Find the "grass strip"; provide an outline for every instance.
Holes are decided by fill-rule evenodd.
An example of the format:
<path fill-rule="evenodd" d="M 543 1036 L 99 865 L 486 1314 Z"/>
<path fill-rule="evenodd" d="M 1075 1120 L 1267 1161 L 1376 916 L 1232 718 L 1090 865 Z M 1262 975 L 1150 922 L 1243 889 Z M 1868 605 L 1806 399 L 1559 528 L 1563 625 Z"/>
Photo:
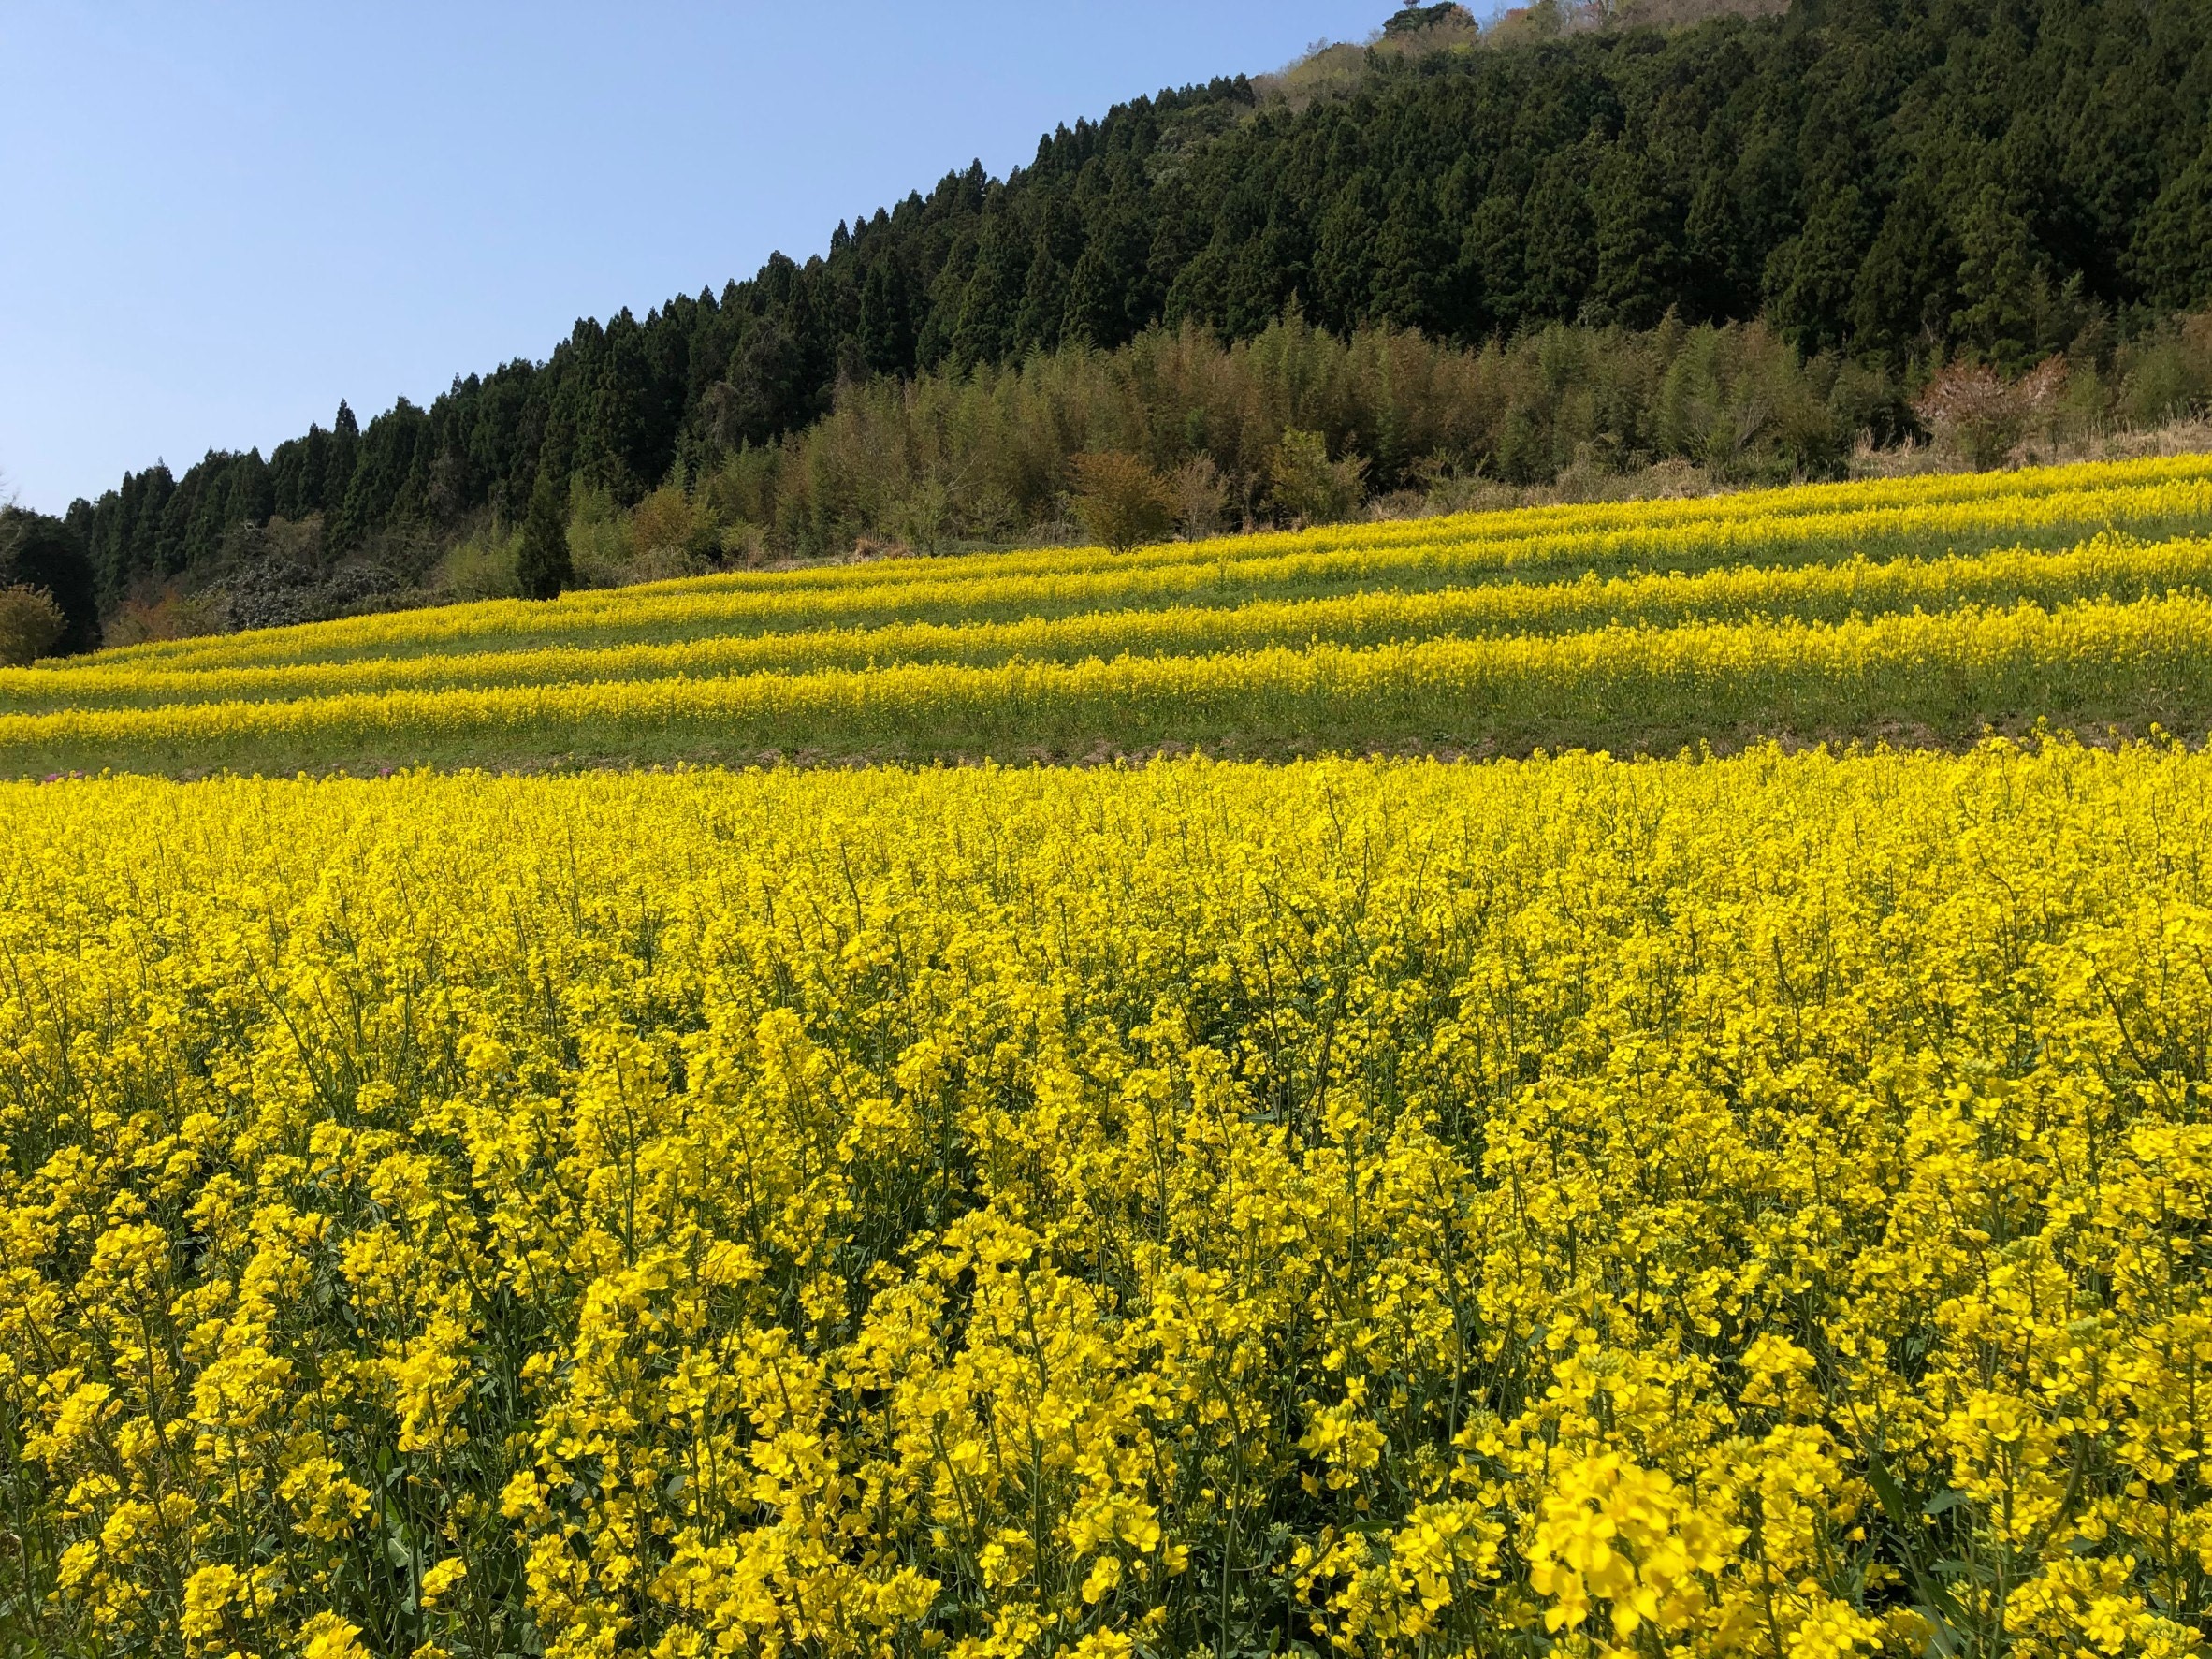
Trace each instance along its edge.
<path fill-rule="evenodd" d="M 927 623 L 592 649 L 575 648 L 192 673 L 109 665 L 83 669 L 0 671 L 0 711 L 29 713 L 217 702 L 265 702 L 403 691 L 426 691 L 837 670 L 925 662 L 991 666 L 1010 662 L 1072 662 L 1119 656 L 1208 655 L 1321 643 L 1364 647 L 1430 638 L 1568 633 L 1610 625 L 1656 626 L 1766 617 L 1837 622 L 1860 615 L 2034 603 L 2047 608 L 2098 597 L 2131 600 L 2212 586 L 2212 541 L 2191 537 L 2150 546 L 2106 534 L 2061 554 L 2018 548 L 1980 556 L 1710 572 L 1540 585 L 1496 584 L 1420 593 L 1372 592 L 1317 601 L 1259 602 L 1240 607 L 1090 613 L 1070 618 L 953 626 Z"/>
<path fill-rule="evenodd" d="M 1359 648 L 1334 645 L 1224 654 L 982 667 L 923 663 L 874 670 L 371 695 L 0 717 L 0 773 L 292 771 L 414 764 L 549 765 L 789 757 L 807 760 L 1064 759 L 1189 744 L 1254 751 L 1424 746 L 1487 753 L 1575 747 L 1647 749 L 1764 736 L 1959 741 L 1986 727 L 2034 721 L 2192 732 L 2212 722 L 2212 598 L 2181 594 L 2146 601 L 1885 616 L 1830 625 L 1769 619 Z"/>

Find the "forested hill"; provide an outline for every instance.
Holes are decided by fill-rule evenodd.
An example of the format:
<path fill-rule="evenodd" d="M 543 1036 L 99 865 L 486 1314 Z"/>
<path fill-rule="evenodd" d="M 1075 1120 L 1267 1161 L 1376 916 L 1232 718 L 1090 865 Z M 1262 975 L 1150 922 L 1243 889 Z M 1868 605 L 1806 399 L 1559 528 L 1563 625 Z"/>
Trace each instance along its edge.
<path fill-rule="evenodd" d="M 752 280 L 576 327 L 547 357 L 459 379 L 426 409 L 404 400 L 359 429 L 349 410 L 272 453 L 212 454 L 178 479 L 157 465 L 71 513 L 110 603 L 137 582 L 203 565 L 238 524 L 322 515 L 327 543 L 342 550 L 397 526 L 452 527 L 488 506 L 517 516 L 542 470 L 625 500 L 819 417 L 840 381 L 995 362 L 1072 342 L 1117 346 L 1152 323 L 1196 320 L 1232 339 L 1253 335 L 1291 307 L 1335 331 L 1384 321 L 1466 342 L 1559 319 L 1644 327 L 1672 310 L 1688 321 L 1764 316 L 1801 346 L 1902 360 L 1966 352 L 2012 368 L 2065 344 L 2096 313 L 2121 323 L 2212 295 L 2212 9 L 2201 0 L 1802 0 L 1779 18 L 1725 17 L 1680 30 L 1607 27 L 1497 48 L 1440 26 L 1436 51 L 1375 51 L 1350 85 L 1298 96 L 1239 79 L 1140 99 L 1042 139 L 1032 165 L 995 181 L 976 166 L 836 231 L 826 253 L 798 263 L 779 254 Z"/>

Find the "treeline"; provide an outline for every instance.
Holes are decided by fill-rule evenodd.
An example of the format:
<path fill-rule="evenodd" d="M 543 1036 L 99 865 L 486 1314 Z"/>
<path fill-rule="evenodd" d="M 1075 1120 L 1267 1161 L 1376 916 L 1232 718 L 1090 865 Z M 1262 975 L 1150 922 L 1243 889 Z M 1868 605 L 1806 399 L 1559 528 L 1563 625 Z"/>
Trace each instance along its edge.
<path fill-rule="evenodd" d="M 1929 378 L 1830 352 L 1808 355 L 1767 323 L 1688 325 L 1674 317 L 1647 331 L 1560 325 L 1470 349 L 1382 325 L 1335 336 L 1292 313 L 1250 340 L 1225 343 L 1194 324 L 1150 329 L 1116 351 L 1070 345 L 1013 366 L 846 384 L 823 419 L 774 444 L 742 446 L 706 471 L 677 473 L 631 506 L 578 476 L 558 500 L 548 479 L 520 517 L 477 512 L 456 538 L 387 532 L 373 561 L 334 553 L 320 514 L 232 526 L 211 564 L 153 604 L 128 600 L 109 629 L 110 642 L 299 621 L 368 609 L 530 593 L 551 544 L 563 585 L 613 586 L 766 560 L 1094 539 L 1118 545 L 1180 534 L 1510 504 L 1529 487 L 1562 487 L 1574 495 L 1770 483 L 1892 464 L 1869 449 L 1931 441 L 1946 464 L 1978 467 L 2083 450 L 2112 435 L 2212 414 L 2212 313 L 2180 313 L 2124 340 L 2100 323 L 2023 376 L 1957 363 Z"/>
<path fill-rule="evenodd" d="M 1136 461 L 1161 500 L 1161 530 L 1197 535 L 1246 525 L 1308 522 L 1377 509 L 1409 513 L 1476 504 L 1496 485 L 1549 485 L 1572 473 L 1588 485 L 1668 461 L 1688 463 L 1720 485 L 1837 475 L 1856 447 L 1940 434 L 1968 464 L 1994 464 L 2016 442 L 2049 445 L 2212 411 L 2212 315 L 2177 316 L 2123 343 L 2103 328 L 2088 330 L 2038 373 L 2010 382 L 1958 372 L 1924 384 L 1833 352 L 1809 355 L 1765 323 L 1599 329 L 1561 325 L 1472 350 L 1390 327 L 1361 327 L 1343 339 L 1295 315 L 1228 345 L 1195 325 L 1150 330 L 1116 352 L 1074 346 L 1011 367 L 846 386 L 827 417 L 775 444 L 746 447 L 710 471 L 663 486 L 627 516 L 604 492 L 575 487 L 570 536 L 582 575 L 596 582 L 673 575 L 706 562 L 832 554 L 870 539 L 926 552 L 990 542 L 1041 542 L 1100 528 L 1071 523 L 1101 487 L 1084 463 L 1106 455 Z M 491 552 L 506 545 L 497 532 L 469 545 Z"/>
<path fill-rule="evenodd" d="M 778 255 L 750 282 L 577 327 L 547 358 L 461 380 L 426 408 L 404 400 L 360 427 L 349 411 L 269 455 L 212 454 L 178 478 L 157 465 L 69 515 L 94 560 L 104 602 L 220 560 L 237 527 L 319 518 L 328 550 L 372 549 L 381 536 L 451 540 L 483 518 L 517 518 L 540 473 L 626 508 L 669 479 L 721 476 L 736 456 L 796 500 L 781 473 L 786 437 L 832 416 L 813 454 L 908 396 L 896 383 L 923 375 L 918 400 L 1009 384 L 1000 369 L 1046 354 L 1122 348 L 1153 329 L 1174 341 L 1256 342 L 1293 307 L 1320 332 L 1410 331 L 1462 348 L 1571 323 L 1596 330 L 1767 319 L 1775 338 L 1810 362 L 1839 362 L 1894 389 L 1938 360 L 1966 355 L 2014 371 L 2103 325 L 2132 338 L 2152 318 L 2212 298 L 2212 10 L 2197 0 L 1802 0 L 1781 19 L 1725 18 L 1673 32 L 1615 27 L 1484 51 L 1440 24 L 1436 50 L 1412 51 L 1403 28 L 1369 51 L 1356 75 L 1317 97 L 1233 79 L 1138 100 L 1043 139 L 1032 165 L 997 181 L 976 167 L 837 229 L 827 253 L 800 264 Z M 829 524 L 842 515 L 777 505 L 774 523 Z M 1362 451 L 1385 475 L 1401 440 L 1376 433 Z"/>

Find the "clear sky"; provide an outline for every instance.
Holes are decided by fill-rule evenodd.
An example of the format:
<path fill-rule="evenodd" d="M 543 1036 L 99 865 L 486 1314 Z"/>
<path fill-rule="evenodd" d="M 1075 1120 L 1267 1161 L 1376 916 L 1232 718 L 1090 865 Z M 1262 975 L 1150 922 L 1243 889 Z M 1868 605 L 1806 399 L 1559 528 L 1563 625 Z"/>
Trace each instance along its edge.
<path fill-rule="evenodd" d="M 1280 66 L 1317 38 L 1364 38 L 1393 7 L 1391 0 L 1117 0 L 1113 4 L 709 4 L 234 3 L 230 0 L 6 0 L 0 12 L 0 494 L 51 512 L 162 458 L 180 471 L 210 447 L 268 449 L 348 400 L 364 419 L 402 394 L 427 401 L 459 373 L 548 352 L 574 322 L 750 275 L 776 248 L 800 258 L 824 250 L 837 221 L 888 204 L 978 157 L 994 175 L 1029 160 L 1041 132 L 1159 87 Z"/>

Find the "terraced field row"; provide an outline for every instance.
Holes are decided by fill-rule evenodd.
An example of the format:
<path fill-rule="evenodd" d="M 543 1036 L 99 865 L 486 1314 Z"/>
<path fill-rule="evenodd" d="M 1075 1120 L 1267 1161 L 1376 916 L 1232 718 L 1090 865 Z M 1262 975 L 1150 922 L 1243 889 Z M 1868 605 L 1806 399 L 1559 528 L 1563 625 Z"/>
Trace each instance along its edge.
<path fill-rule="evenodd" d="M 1817 488 L 1700 501 L 1537 510 L 1147 549 L 1122 558 L 1084 549 L 719 577 L 529 604 L 502 603 L 135 648 L 71 665 L 0 673 L 0 772 L 198 771 L 825 759 L 1068 759 L 1191 745 L 1260 755 L 1379 746 L 1493 754 L 1544 747 L 1667 748 L 1699 740 L 1906 738 L 1951 743 L 2042 720 L 2130 731 L 2211 724 L 2212 458 Z"/>

